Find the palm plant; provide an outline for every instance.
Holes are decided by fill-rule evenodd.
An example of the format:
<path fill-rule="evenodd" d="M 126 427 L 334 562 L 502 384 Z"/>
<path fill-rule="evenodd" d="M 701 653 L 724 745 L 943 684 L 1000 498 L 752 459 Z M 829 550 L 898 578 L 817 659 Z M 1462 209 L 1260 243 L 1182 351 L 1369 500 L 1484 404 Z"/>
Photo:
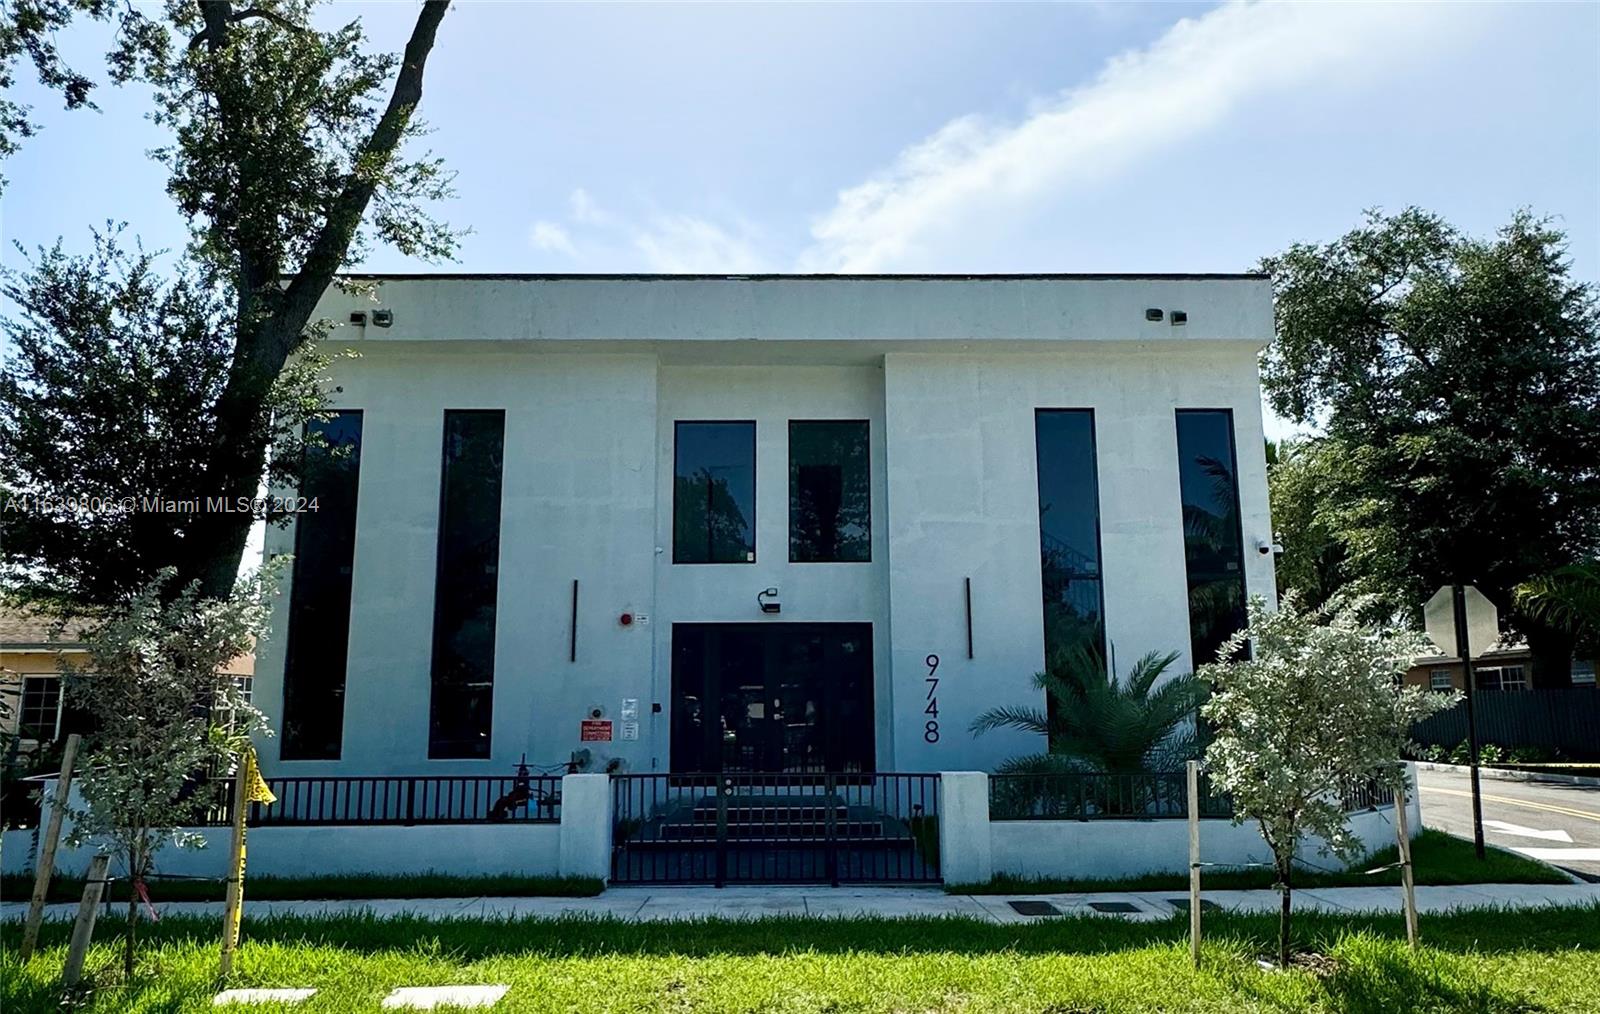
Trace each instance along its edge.
<path fill-rule="evenodd" d="M 1131 774 L 1174 769 L 1194 754 L 1196 744 L 1191 720 L 1204 694 L 1204 686 L 1191 674 L 1175 675 L 1161 682 L 1179 654 L 1151 652 L 1136 661 L 1125 680 L 1108 671 L 1097 649 L 1083 645 L 1058 654 L 1033 681 L 1046 694 L 1049 707 L 1006 706 L 987 710 L 970 725 L 975 735 L 1006 727 L 1047 737 L 1048 752 L 1010 759 L 999 766 L 999 772 L 1094 771 L 1111 774 Z"/>
<path fill-rule="evenodd" d="M 1517 586 L 1513 592 L 1515 604 L 1520 612 L 1533 619 L 1567 631 L 1578 640 L 1586 642 L 1600 639 L 1600 560 L 1591 559 L 1562 567 Z"/>

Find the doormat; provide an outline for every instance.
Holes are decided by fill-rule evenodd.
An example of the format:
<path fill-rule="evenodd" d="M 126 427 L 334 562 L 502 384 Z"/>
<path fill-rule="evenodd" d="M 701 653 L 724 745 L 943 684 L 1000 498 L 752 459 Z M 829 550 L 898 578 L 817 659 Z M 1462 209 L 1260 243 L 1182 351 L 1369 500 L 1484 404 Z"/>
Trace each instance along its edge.
<path fill-rule="evenodd" d="M 1089 902 L 1089 907 L 1100 913 L 1136 913 L 1141 910 L 1135 905 L 1125 902 Z"/>
<path fill-rule="evenodd" d="M 1041 901 L 1013 900 L 1008 902 L 1009 906 L 1020 915 L 1029 916 L 1058 916 L 1063 913 L 1049 902 Z"/>

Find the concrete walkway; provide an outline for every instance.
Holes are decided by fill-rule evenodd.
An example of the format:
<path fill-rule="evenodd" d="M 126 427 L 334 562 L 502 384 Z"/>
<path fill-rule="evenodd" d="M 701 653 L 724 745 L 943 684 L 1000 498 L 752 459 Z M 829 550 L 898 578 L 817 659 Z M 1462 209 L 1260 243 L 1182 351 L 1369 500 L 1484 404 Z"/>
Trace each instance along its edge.
<path fill-rule="evenodd" d="M 1008 903 L 1014 900 L 1049 903 L 1057 914 L 1097 914 L 1140 920 L 1163 919 L 1180 912 L 1188 900 L 1184 891 L 1033 895 L 951 895 L 934 888 L 733 887 L 720 890 L 702 887 L 616 888 L 592 898 L 478 898 L 334 901 L 247 901 L 247 917 L 344 915 L 367 912 L 383 917 L 409 915 L 432 919 L 552 918 L 579 915 L 649 921 L 715 917 L 756 918 L 771 916 L 851 917 L 961 916 L 1005 924 L 1035 922 L 1042 916 L 1021 914 Z M 1483 885 L 1417 888 L 1419 910 L 1427 914 L 1483 907 L 1573 907 L 1600 903 L 1600 883 L 1556 885 Z M 1296 911 L 1357 912 L 1399 912 L 1402 904 L 1399 887 L 1351 887 L 1296 890 L 1293 897 Z M 1275 891 L 1206 890 L 1202 899 L 1228 911 L 1277 912 L 1279 901 Z M 157 903 L 163 916 L 221 916 L 220 902 Z M 47 918 L 70 919 L 76 914 L 76 903 L 47 905 Z M 25 914 L 25 901 L 0 904 L 0 919 L 20 919 Z"/>

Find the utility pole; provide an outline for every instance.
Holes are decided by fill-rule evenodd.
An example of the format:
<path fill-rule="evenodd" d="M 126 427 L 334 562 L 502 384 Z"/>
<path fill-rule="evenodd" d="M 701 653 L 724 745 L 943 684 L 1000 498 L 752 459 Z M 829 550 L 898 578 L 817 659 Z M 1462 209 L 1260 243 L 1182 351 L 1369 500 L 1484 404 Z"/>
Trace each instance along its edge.
<path fill-rule="evenodd" d="M 1464 585 L 1456 582 L 1452 587 L 1452 602 L 1457 656 L 1461 658 L 1464 673 L 1466 713 L 1468 732 L 1470 785 L 1473 819 L 1475 854 L 1480 861 L 1485 859 L 1485 851 L 1479 766 L 1479 752 L 1474 707 L 1474 674 L 1468 635 L 1466 599 Z"/>

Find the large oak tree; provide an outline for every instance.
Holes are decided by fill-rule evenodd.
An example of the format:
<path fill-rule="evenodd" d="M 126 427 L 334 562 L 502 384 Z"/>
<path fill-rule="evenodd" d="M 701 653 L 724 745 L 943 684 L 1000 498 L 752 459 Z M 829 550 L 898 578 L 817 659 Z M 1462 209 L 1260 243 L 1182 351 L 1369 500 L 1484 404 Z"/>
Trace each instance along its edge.
<path fill-rule="evenodd" d="M 1546 685 L 1569 683 L 1574 630 L 1544 611 L 1525 608 L 1518 587 L 1593 557 L 1600 542 L 1600 318 L 1595 287 L 1572 280 L 1563 234 L 1548 221 L 1520 212 L 1491 239 L 1465 236 L 1434 215 L 1411 208 L 1392 216 L 1370 212 L 1362 226 L 1326 245 L 1300 244 L 1262 262 L 1274 280 L 1278 336 L 1263 358 L 1263 382 L 1275 410 L 1294 421 L 1320 423 L 1326 434 L 1286 459 L 1274 493 L 1310 500 L 1293 514 L 1308 545 L 1288 547 L 1312 584 L 1336 575 L 1412 609 L 1439 585 L 1459 581 L 1477 585 L 1530 644 L 1537 679 Z"/>
<path fill-rule="evenodd" d="M 124 492 L 169 497 L 253 498 L 264 478 L 273 432 L 307 405 L 284 381 L 321 330 L 314 306 L 340 270 L 376 241 L 424 258 L 449 256 L 458 237 L 425 210 L 450 192 L 450 175 L 436 157 L 405 155 L 406 142 L 424 130 L 417 116 L 426 65 L 448 2 L 423 2 L 402 55 L 369 53 L 359 20 L 329 30 L 315 27 L 311 0 L 264 0 L 240 7 L 226 0 L 170 0 L 159 12 L 93 0 L 8 0 L 0 9 L 0 75 L 8 82 L 18 61 L 28 57 L 42 82 L 61 91 L 69 107 L 90 105 L 91 80 L 62 64 L 51 39 L 75 18 L 115 22 L 117 42 L 107 59 L 111 80 L 149 84 L 155 102 L 151 117 L 170 137 L 153 155 L 170 171 L 167 191 L 192 228 L 183 264 L 169 281 L 154 277 L 152 261 L 104 239 L 86 258 L 42 250 L 29 271 L 8 278 L 8 294 L 20 310 L 5 326 L 18 352 L 7 362 L 0 439 L 6 492 L 62 497 L 98 491 L 120 474 Z M 207 597 L 224 597 L 233 586 L 252 521 L 248 514 L 203 512 L 153 519 L 62 514 L 7 528 L 6 577 L 22 590 L 75 605 L 96 605 L 125 594 L 168 565 L 177 569 L 176 589 L 196 580 Z M 27 110 L 10 101 L 0 109 L 0 154 L 30 132 Z M 159 434 L 181 428 L 171 461 L 160 461 Z M 133 406 L 158 428 L 151 434 L 129 432 Z M 114 558 L 93 555 L 98 543 L 121 548 Z"/>

